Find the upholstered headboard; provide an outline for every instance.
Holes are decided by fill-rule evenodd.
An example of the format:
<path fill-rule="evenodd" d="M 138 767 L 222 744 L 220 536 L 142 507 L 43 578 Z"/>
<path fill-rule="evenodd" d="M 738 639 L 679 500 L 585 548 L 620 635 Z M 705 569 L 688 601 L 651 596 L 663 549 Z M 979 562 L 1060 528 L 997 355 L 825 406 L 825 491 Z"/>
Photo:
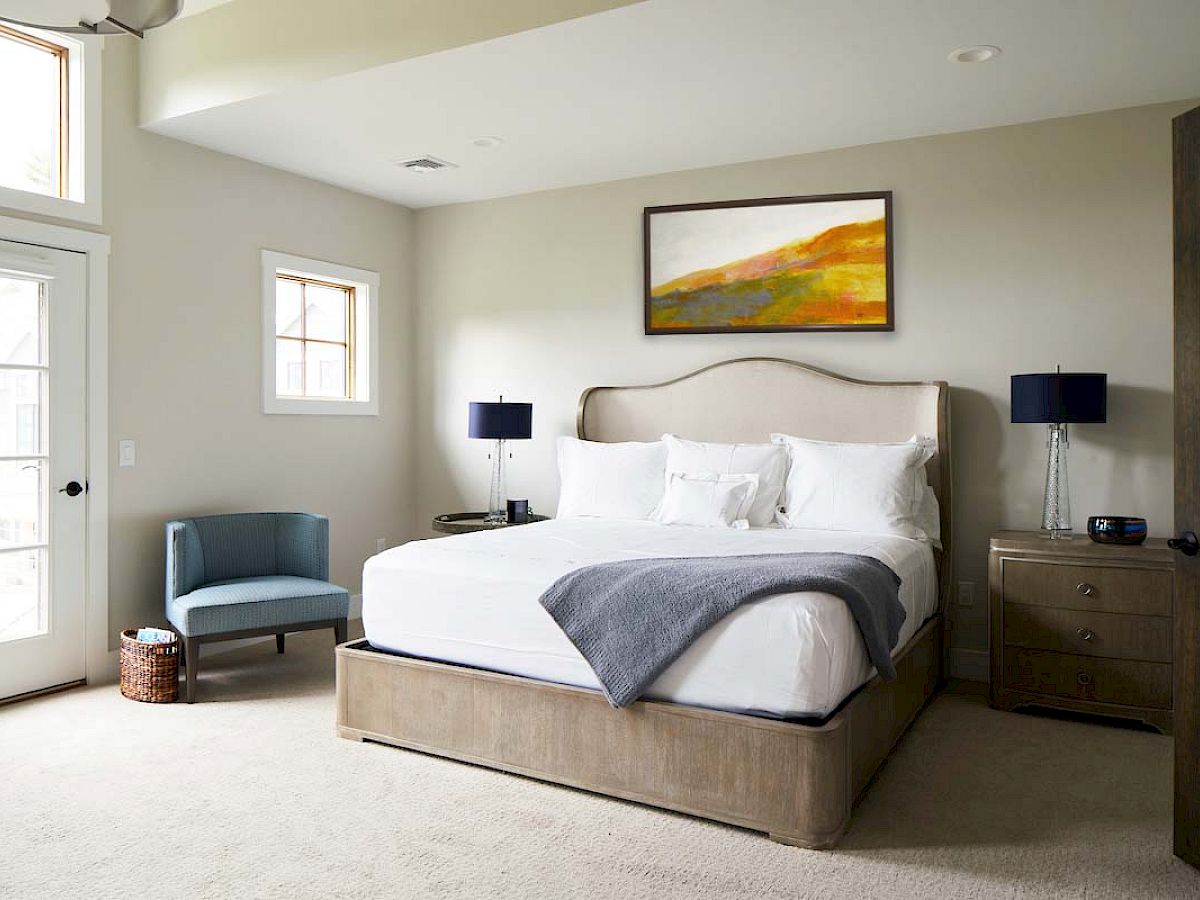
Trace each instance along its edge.
<path fill-rule="evenodd" d="M 952 512 L 948 390 L 946 382 L 872 382 L 847 378 L 784 359 L 748 358 L 718 363 L 667 382 L 651 385 L 589 388 L 581 395 L 576 430 L 581 439 L 606 442 L 658 440 L 665 431 L 695 440 L 721 442 L 766 442 L 773 431 L 819 440 L 858 442 L 902 442 L 917 433 L 937 440 L 937 452 L 927 465 L 929 481 L 939 499 L 943 550 L 938 560 L 943 608 L 948 599 L 952 538 Z"/>

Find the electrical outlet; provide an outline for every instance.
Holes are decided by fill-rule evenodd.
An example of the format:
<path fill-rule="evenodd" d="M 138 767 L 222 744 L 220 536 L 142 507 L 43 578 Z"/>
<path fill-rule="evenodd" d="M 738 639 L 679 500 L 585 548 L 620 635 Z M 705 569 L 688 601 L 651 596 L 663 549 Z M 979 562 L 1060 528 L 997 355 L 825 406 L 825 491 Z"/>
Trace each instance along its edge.
<path fill-rule="evenodd" d="M 386 538 L 380 538 L 376 539 L 376 552 L 380 553 L 387 549 L 387 543 Z"/>
<path fill-rule="evenodd" d="M 970 581 L 960 581 L 958 584 L 958 605 L 962 607 L 973 607 L 975 604 L 975 583 Z"/>

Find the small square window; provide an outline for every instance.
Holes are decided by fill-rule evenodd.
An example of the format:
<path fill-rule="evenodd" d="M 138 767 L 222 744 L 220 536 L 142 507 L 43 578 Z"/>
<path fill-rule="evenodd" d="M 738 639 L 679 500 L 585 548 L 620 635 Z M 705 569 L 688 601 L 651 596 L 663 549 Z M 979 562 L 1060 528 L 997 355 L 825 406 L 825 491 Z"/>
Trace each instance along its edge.
<path fill-rule="evenodd" d="M 269 413 L 298 414 L 378 414 L 374 327 L 377 320 L 378 273 L 267 251 L 263 251 L 264 377 L 264 412 Z"/>
<path fill-rule="evenodd" d="M 276 272 L 276 396 L 353 400 L 355 393 L 352 365 L 354 357 L 355 331 L 354 326 L 356 291 L 352 284 L 335 284 L 307 277 Z"/>

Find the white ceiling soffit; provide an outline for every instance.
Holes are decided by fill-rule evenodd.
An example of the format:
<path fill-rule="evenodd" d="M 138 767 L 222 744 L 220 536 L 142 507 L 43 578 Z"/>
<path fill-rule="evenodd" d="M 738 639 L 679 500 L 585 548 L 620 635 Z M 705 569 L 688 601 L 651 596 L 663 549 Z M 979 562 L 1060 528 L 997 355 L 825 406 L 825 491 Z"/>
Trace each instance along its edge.
<path fill-rule="evenodd" d="M 1200 96 L 1200 3 L 1195 0 L 905 0 L 652 0 L 634 5 L 148 124 L 157 132 L 409 206 L 422 207 L 925 135 L 959 131 Z M 1004 52 L 981 65 L 948 62 L 949 51 L 971 44 L 994 44 Z M 404 171 L 394 161 L 429 155 L 458 165 L 429 175 Z M 486 150 L 470 143 L 480 135 L 503 137 L 503 145 Z"/>

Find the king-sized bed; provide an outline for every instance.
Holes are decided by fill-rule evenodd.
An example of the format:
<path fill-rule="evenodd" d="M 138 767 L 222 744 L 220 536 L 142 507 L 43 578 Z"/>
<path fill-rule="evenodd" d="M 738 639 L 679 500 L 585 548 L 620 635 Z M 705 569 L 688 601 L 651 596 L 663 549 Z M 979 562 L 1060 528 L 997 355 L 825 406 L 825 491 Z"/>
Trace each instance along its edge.
<path fill-rule="evenodd" d="M 871 383 L 847 379 L 784 360 L 750 359 L 725 362 L 661 385 L 589 389 L 581 398 L 577 435 L 591 441 L 654 441 L 666 431 L 705 441 L 757 442 L 776 431 L 825 442 L 898 442 L 923 434 L 937 443 L 925 471 L 940 508 L 941 550 L 927 541 L 892 535 L 782 528 L 719 529 L 606 519 L 568 518 L 508 529 L 407 544 L 370 559 L 364 570 L 364 639 L 337 650 L 338 731 L 343 737 L 393 744 L 764 831 L 777 841 L 809 847 L 830 847 L 842 835 L 857 796 L 942 680 L 943 630 L 951 541 L 947 388 L 945 383 Z M 846 603 L 826 592 L 779 593 L 744 605 L 709 629 L 649 685 L 641 700 L 624 709 L 610 708 L 588 663 L 538 601 L 555 580 L 582 567 L 630 559 L 831 552 L 872 556 L 897 573 L 905 619 L 892 654 L 898 677 L 889 683 L 876 674 Z"/>

